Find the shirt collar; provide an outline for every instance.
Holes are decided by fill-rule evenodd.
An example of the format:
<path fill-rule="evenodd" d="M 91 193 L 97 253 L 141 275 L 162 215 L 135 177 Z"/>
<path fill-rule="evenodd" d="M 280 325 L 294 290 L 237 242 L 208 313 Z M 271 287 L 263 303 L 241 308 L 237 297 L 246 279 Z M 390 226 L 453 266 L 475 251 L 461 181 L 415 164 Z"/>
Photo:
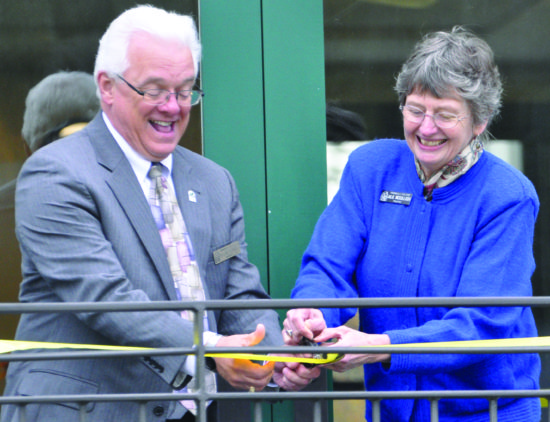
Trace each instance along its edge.
<path fill-rule="evenodd" d="M 107 116 L 104 112 L 102 114 L 105 124 L 119 146 L 128 160 L 134 172 L 141 184 L 148 179 L 147 174 L 151 166 L 151 161 L 144 158 L 133 149 L 130 145 L 114 127 Z M 168 176 L 171 175 L 173 160 L 172 154 L 171 154 L 159 163 L 168 169 Z"/>

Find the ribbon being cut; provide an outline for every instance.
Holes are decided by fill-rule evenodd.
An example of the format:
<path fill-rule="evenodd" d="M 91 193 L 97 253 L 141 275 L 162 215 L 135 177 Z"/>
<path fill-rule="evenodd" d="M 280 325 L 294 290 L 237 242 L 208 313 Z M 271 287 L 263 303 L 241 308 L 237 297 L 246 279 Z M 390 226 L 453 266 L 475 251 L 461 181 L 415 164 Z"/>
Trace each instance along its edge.
<path fill-rule="evenodd" d="M 550 346 L 550 336 L 536 337 L 464 341 L 402 344 L 387 346 L 365 346 L 365 348 L 374 349 L 378 348 L 391 349 L 393 353 L 399 353 L 399 349 L 406 348 L 418 348 L 427 347 L 440 349 L 456 348 L 467 349 L 473 352 L 478 348 L 498 347 L 502 348 L 517 347 L 541 347 Z M 126 351 L 155 350 L 151 348 L 101 345 L 23 341 L 9 340 L 0 340 L 0 355 L 16 351 L 39 349 L 76 349 L 114 351 Z M 321 365 L 333 363 L 341 359 L 342 355 L 338 353 L 317 354 L 313 357 L 306 357 L 298 355 L 292 356 L 286 356 L 245 353 L 206 353 L 205 357 L 219 357 L 235 359 L 243 359 L 257 361 L 292 362 Z"/>
<path fill-rule="evenodd" d="M 11 353 L 9 352 L 39 349 L 78 349 L 112 351 L 126 351 L 155 350 L 151 348 L 102 345 L 39 342 L 8 340 L 0 340 L 0 354 Z M 257 361 L 296 362 L 311 364 L 329 364 L 335 362 L 341 358 L 341 355 L 336 353 L 332 354 L 328 354 L 322 358 L 312 358 L 297 356 L 282 356 L 246 353 L 206 353 L 205 357 L 218 357 L 236 359 L 243 359 Z"/>

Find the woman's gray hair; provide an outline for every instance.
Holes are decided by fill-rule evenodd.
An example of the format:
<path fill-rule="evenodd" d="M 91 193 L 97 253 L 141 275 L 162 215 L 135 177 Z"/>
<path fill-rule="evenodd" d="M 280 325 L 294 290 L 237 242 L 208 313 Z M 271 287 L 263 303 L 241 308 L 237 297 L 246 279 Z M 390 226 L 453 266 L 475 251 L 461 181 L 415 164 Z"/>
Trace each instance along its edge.
<path fill-rule="evenodd" d="M 196 77 L 198 73 L 202 47 L 199 41 L 196 26 L 192 17 L 171 12 L 149 5 L 141 5 L 125 11 L 112 22 L 100 40 L 95 62 L 94 77 L 97 82 L 99 72 L 104 71 L 111 75 L 124 73 L 128 67 L 127 51 L 131 37 L 138 32 L 145 32 L 166 40 L 176 40 L 190 49 L 193 59 Z"/>
<path fill-rule="evenodd" d="M 408 95 L 414 92 L 429 92 L 438 98 L 458 95 L 468 103 L 475 126 L 485 122 L 489 125 L 493 118 L 498 115 L 501 106 L 502 86 L 498 69 L 494 62 L 494 55 L 492 50 L 486 42 L 460 26 L 456 26 L 449 32 L 440 31 L 428 34 L 416 45 L 411 55 L 403 65 L 397 77 L 395 89 L 398 94 L 400 104 L 404 105 Z"/>

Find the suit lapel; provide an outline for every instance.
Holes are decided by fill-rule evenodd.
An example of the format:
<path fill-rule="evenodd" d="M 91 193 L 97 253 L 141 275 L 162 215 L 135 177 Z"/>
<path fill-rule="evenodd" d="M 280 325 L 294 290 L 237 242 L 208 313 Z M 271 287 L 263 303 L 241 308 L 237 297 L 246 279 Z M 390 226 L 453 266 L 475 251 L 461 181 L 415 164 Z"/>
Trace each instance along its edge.
<path fill-rule="evenodd" d="M 173 300 L 177 299 L 175 293 L 172 278 L 164 249 L 157 229 L 151 214 L 151 210 L 133 170 L 104 123 L 102 118 L 100 114 L 87 126 L 92 132 L 93 145 L 98 158 L 98 164 L 111 172 L 106 176 L 105 181 L 112 191 L 130 223 L 133 227 L 154 264 L 159 274 L 168 296 Z"/>

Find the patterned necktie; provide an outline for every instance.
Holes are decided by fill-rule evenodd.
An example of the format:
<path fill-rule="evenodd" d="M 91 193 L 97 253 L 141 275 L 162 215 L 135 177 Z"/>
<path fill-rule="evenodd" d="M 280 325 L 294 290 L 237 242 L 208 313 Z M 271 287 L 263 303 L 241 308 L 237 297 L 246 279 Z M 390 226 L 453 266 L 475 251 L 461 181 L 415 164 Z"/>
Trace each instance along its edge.
<path fill-rule="evenodd" d="M 205 295 L 198 266 L 192 247 L 191 240 L 173 190 L 162 173 L 163 164 L 153 163 L 149 171 L 148 176 L 151 180 L 149 199 L 150 206 L 166 252 L 171 271 L 178 300 L 190 300 L 205 301 Z M 205 368 L 205 379 L 206 391 L 210 393 L 216 392 L 216 385 L 215 374 Z M 194 400 L 182 400 L 181 403 L 196 416 L 196 404 Z M 194 376 L 191 381 L 183 391 L 192 393 L 198 390 L 197 380 Z M 180 315 L 187 320 L 193 321 L 194 315 L 191 311 L 183 310 Z M 205 330 L 209 328 L 205 311 L 203 316 Z"/>

